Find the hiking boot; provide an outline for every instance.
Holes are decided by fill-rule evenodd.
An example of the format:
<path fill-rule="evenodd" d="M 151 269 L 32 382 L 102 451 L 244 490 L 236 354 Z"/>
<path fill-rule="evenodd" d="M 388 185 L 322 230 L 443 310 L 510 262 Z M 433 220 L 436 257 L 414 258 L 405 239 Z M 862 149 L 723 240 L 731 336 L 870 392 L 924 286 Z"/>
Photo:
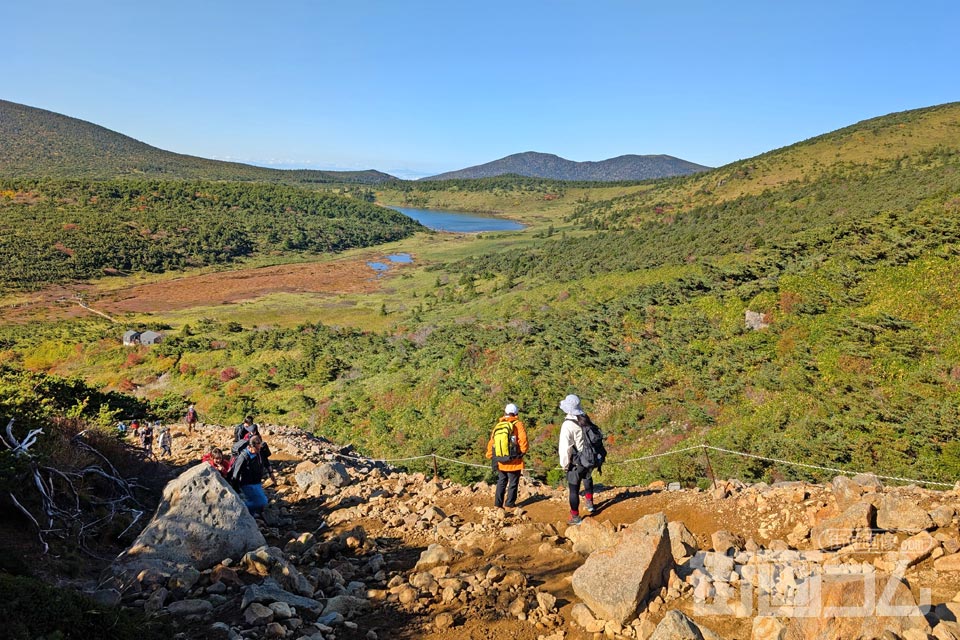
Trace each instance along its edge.
<path fill-rule="evenodd" d="M 593 501 L 589 499 L 584 500 L 584 505 L 585 511 L 589 514 L 593 514 L 595 511 L 595 507 Z"/>
<path fill-rule="evenodd" d="M 574 516 L 571 516 L 567 523 L 568 525 L 573 526 L 579 525 L 583 522 L 582 518 L 578 515 Z"/>

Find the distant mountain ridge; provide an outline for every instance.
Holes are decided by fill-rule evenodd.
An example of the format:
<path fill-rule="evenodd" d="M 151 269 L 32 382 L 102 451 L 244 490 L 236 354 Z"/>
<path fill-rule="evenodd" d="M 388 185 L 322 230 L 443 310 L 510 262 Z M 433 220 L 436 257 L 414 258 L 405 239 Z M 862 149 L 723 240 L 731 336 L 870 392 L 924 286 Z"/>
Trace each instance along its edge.
<path fill-rule="evenodd" d="M 528 177 L 573 181 L 635 181 L 685 175 L 706 171 L 712 168 L 667 155 L 625 155 L 600 161 L 575 162 L 552 154 L 534 152 L 526 152 L 511 155 L 488 163 L 429 177 L 422 180 L 471 179 L 493 177 L 506 174 L 515 174 Z"/>
<path fill-rule="evenodd" d="M 355 183 L 376 184 L 397 180 L 393 176 L 374 170 L 360 171 L 282 170 L 208 159 L 163 150 L 93 123 L 42 109 L 0 99 L 0 178 L 45 177 L 106 179 L 123 177 L 171 179 L 199 179 L 304 183 Z"/>

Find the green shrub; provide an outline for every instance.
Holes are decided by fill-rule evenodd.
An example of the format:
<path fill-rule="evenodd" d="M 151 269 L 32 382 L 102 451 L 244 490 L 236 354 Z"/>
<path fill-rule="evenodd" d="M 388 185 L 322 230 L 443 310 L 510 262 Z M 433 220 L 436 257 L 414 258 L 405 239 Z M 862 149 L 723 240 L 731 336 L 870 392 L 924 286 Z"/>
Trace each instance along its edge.
<path fill-rule="evenodd" d="M 125 609 L 105 607 L 76 592 L 52 587 L 36 579 L 0 573 L 0 617 L 3 627 L 3 637 L 12 640 L 88 640 L 94 638 L 102 640 L 160 640 L 174 636 L 173 630 L 162 622 L 146 619 L 141 613 Z"/>

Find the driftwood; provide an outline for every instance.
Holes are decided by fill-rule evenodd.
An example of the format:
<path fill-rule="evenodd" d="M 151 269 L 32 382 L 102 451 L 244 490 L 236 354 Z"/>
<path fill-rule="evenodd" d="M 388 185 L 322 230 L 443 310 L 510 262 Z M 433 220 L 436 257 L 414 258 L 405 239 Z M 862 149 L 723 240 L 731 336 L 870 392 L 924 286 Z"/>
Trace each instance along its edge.
<path fill-rule="evenodd" d="M 110 461 L 84 438 L 88 430 L 81 431 L 70 439 L 70 444 L 90 455 L 96 462 L 79 469 L 64 469 L 40 464 L 30 449 L 45 432 L 41 429 L 31 429 L 21 441 L 13 433 L 14 419 L 5 428 L 6 436 L 0 436 L 0 442 L 17 457 L 28 459 L 29 480 L 20 484 L 22 488 L 8 493 L 13 504 L 36 527 L 43 554 L 49 551 L 48 536 L 52 535 L 63 539 L 74 538 L 79 548 L 90 556 L 98 557 L 88 546 L 87 541 L 120 516 L 130 517 L 133 521 L 116 537 L 121 537 L 142 518 L 144 510 L 134 494 L 139 485 L 132 479 L 124 478 Z M 83 491 L 89 479 L 98 479 L 103 490 L 98 495 Z M 37 503 L 43 514 L 34 514 L 25 504 Z M 33 495 L 32 499 L 27 498 L 28 493 Z"/>

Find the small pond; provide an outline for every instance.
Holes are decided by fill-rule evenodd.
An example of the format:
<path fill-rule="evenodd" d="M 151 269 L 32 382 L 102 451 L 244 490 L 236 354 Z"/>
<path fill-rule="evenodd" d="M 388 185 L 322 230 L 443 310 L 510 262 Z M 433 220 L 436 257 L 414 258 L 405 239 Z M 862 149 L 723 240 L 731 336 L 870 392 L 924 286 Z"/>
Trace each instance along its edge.
<path fill-rule="evenodd" d="M 391 254 L 386 256 L 387 262 L 374 261 L 366 263 L 377 273 L 378 276 L 388 271 L 393 263 L 404 263 L 408 264 L 413 262 L 412 255 L 405 253 L 399 253 L 397 254 Z"/>
<path fill-rule="evenodd" d="M 440 231 L 473 233 L 497 231 L 515 231 L 525 229 L 524 225 L 507 219 L 470 213 L 439 210 L 434 210 L 400 207 L 391 207 L 431 229 Z"/>

